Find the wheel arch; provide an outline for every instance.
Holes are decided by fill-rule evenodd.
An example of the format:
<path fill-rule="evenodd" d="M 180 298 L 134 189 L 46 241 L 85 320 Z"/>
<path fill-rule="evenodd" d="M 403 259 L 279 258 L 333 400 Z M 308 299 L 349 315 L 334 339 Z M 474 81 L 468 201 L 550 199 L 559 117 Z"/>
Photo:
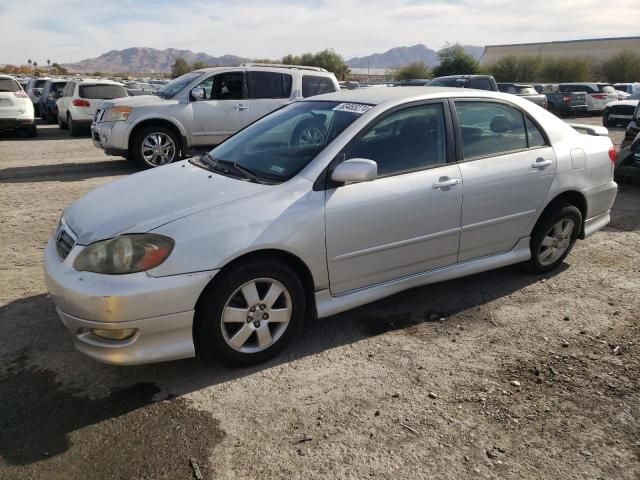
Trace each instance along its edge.
<path fill-rule="evenodd" d="M 540 214 L 532 230 L 532 234 L 540 223 L 550 211 L 552 211 L 560 205 L 567 204 L 573 205 L 579 209 L 582 216 L 582 223 L 580 227 L 579 239 L 584 239 L 584 227 L 587 216 L 587 203 L 586 199 L 582 193 L 576 190 L 569 190 L 559 194 L 550 201 L 544 208 Z"/>
<path fill-rule="evenodd" d="M 177 124 L 170 120 L 159 118 L 148 118 L 141 121 L 134 126 L 130 132 L 127 147 L 130 153 L 132 150 L 132 143 L 139 131 L 145 127 L 154 126 L 161 126 L 170 129 L 176 136 L 180 144 L 179 147 L 182 156 L 183 156 L 188 143 L 186 137 L 179 126 Z"/>

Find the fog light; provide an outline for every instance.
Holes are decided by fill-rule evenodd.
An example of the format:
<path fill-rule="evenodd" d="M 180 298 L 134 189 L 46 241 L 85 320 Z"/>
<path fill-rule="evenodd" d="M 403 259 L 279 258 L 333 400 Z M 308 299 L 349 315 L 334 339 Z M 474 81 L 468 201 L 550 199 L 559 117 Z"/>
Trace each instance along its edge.
<path fill-rule="evenodd" d="M 135 333 L 137 329 L 91 329 L 92 334 L 101 338 L 112 340 L 125 340 L 132 337 Z"/>

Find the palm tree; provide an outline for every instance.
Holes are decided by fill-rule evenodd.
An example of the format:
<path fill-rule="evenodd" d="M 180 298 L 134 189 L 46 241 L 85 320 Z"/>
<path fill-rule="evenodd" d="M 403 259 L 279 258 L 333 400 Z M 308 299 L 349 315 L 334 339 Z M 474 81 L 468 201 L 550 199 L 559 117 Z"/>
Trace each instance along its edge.
<path fill-rule="evenodd" d="M 28 62 L 29 66 L 31 67 L 33 62 L 32 61 L 29 57 Z"/>
<path fill-rule="evenodd" d="M 51 63 L 50 59 L 46 59 L 48 60 L 46 61 L 48 66 L 48 70 L 50 70 Z"/>

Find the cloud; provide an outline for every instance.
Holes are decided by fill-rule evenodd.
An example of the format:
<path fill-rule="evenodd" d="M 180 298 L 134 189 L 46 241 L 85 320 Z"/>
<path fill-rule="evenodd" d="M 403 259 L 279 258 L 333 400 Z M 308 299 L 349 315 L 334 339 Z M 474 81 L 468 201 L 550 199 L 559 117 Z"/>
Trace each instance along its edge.
<path fill-rule="evenodd" d="M 347 58 L 383 51 L 396 46 L 424 43 L 432 48 L 439 48 L 447 41 L 478 45 L 637 35 L 637 20 L 640 16 L 640 3 L 636 0 L 610 0 L 603 9 L 602 0 L 563 0 L 559 2 L 523 2 L 519 0 L 345 0 L 253 0 L 221 1 L 189 0 L 178 2 L 171 0 L 73 0 L 56 3 L 53 15 L 50 0 L 26 0 L 16 2 L 0 1 L 0 63 L 22 63 L 28 58 L 48 58 L 63 63 L 97 56 L 106 51 L 138 46 L 188 49 L 213 55 L 232 54 L 256 58 L 278 58 L 288 54 L 332 48 Z M 51 12 L 46 16 L 35 18 L 34 12 Z"/>

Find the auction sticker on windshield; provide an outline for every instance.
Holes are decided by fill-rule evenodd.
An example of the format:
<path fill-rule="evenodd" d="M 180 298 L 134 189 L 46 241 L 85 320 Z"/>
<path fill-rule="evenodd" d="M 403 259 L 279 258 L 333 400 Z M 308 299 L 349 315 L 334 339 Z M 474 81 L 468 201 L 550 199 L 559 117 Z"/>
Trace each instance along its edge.
<path fill-rule="evenodd" d="M 357 114 L 363 114 L 372 108 L 371 105 L 352 103 L 342 103 L 333 108 L 334 111 L 342 111 L 349 112 Z"/>

